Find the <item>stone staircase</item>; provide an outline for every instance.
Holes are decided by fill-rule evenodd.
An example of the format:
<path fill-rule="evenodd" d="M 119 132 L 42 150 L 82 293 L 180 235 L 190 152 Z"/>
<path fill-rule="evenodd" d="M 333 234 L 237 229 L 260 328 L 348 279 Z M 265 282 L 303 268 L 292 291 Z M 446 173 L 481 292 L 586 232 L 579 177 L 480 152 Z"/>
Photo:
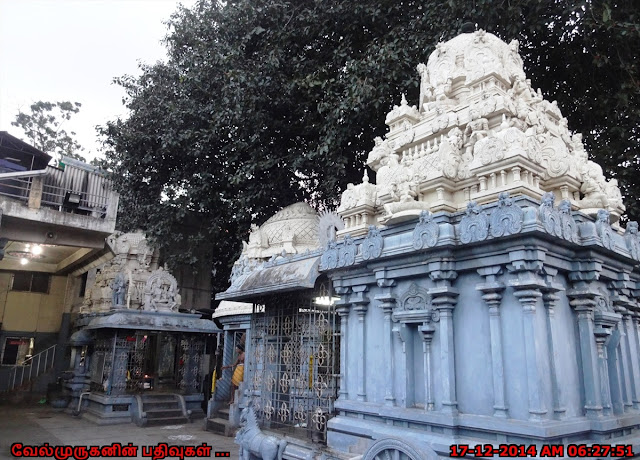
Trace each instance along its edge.
<path fill-rule="evenodd" d="M 139 407 L 138 417 L 135 417 L 136 424 L 140 426 L 149 426 L 172 425 L 181 424 L 190 422 L 190 411 L 186 411 L 186 406 L 181 396 L 177 394 L 165 393 L 167 394 L 144 394 L 136 397 Z"/>
<path fill-rule="evenodd" d="M 205 424 L 205 430 L 228 437 L 234 436 L 237 430 L 230 421 L 230 408 L 228 404 L 226 404 L 217 410 L 212 418 L 207 418 Z"/>

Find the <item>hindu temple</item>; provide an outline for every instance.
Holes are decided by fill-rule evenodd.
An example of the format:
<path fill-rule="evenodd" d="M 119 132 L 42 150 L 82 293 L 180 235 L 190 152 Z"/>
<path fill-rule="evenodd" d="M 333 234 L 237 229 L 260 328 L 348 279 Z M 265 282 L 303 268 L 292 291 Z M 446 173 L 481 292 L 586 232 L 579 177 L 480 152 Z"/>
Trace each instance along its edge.
<path fill-rule="evenodd" d="M 148 243 L 143 232 L 117 233 L 108 238 L 107 243 L 113 254 L 113 258 L 94 272 L 75 322 L 76 331 L 69 340 L 72 346 L 71 371 L 73 377 L 67 384 L 74 397 L 70 407 L 86 418 L 99 424 L 126 423 L 134 422 L 138 424 L 181 422 L 188 420 L 193 410 L 199 410 L 203 400 L 207 360 L 213 351 L 207 349 L 207 337 L 220 331 L 212 321 L 201 318 L 200 314 L 181 310 L 182 298 L 176 278 L 167 270 L 158 265 L 159 255 Z"/>
<path fill-rule="evenodd" d="M 400 104 L 386 115 L 387 132 L 369 152 L 362 183 L 348 185 L 336 213 L 318 214 L 303 202 L 284 208 L 260 227 L 254 226 L 242 255 L 234 266 L 230 288 L 216 298 L 254 304 L 246 340 L 245 380 L 241 387 L 241 426 L 236 439 L 244 458 L 293 458 L 430 460 L 449 457 L 452 445 L 601 443 L 625 445 L 640 453 L 640 240 L 637 223 L 619 224 L 625 208 L 615 179 L 607 180 L 600 166 L 589 160 L 579 133 L 571 131 L 556 102 L 547 100 L 526 77 L 516 39 L 508 43 L 480 29 L 438 44 L 426 63 L 416 63 L 421 95 L 414 105 L 399 94 Z"/>

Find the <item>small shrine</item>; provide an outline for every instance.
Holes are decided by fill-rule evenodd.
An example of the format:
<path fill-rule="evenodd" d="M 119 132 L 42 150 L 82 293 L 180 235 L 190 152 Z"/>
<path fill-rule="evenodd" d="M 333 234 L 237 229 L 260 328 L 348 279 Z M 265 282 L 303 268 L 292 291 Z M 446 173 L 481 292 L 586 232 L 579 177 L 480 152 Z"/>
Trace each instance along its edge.
<path fill-rule="evenodd" d="M 318 241 L 296 247 L 299 226 L 280 219 L 280 226 L 255 228 L 232 274 L 230 289 L 216 297 L 254 303 L 247 356 L 242 419 L 244 424 L 236 439 L 244 458 L 262 458 L 252 440 L 258 437 L 285 458 L 436 460 L 450 457 L 452 445 L 520 444 L 529 446 L 603 443 L 621 445 L 638 455 L 640 448 L 640 246 L 637 222 L 621 228 L 619 220 L 625 209 L 616 180 L 606 178 L 600 166 L 587 158 L 580 134 L 571 131 L 556 102 L 545 99 L 525 75 L 516 39 L 508 43 L 480 29 L 438 45 L 425 64 L 417 64 L 420 97 L 413 106 L 404 98 L 386 117 L 389 133 L 377 140 L 366 161 L 376 180 L 365 173 L 361 184 L 348 184 L 336 215 L 325 214 L 312 226 L 311 210 L 304 229 L 317 228 Z"/>
<path fill-rule="evenodd" d="M 250 394 L 257 419 L 262 426 L 283 430 L 311 439 L 324 439 L 327 416 L 332 411 L 338 388 L 337 376 L 339 355 L 338 318 L 331 300 L 331 282 L 319 272 L 322 250 L 335 236 L 337 229 L 343 226 L 337 215 L 326 213 L 320 215 L 306 203 L 296 203 L 281 210 L 259 227 L 254 225 L 240 258 L 234 265 L 229 289 L 215 298 L 225 301 L 230 299 L 249 303 L 250 323 L 246 330 L 245 377 L 238 395 Z M 235 419 L 241 419 L 239 411 L 242 398 L 236 397 L 231 409 Z"/>
<path fill-rule="evenodd" d="M 174 395 L 186 418 L 188 410 L 199 408 L 204 396 L 204 361 L 207 335 L 221 332 L 212 321 L 201 319 L 201 315 L 181 311 L 181 296 L 176 278 L 168 271 L 158 265 L 158 253 L 149 246 L 144 234 L 137 232 L 111 235 L 107 242 L 114 255 L 113 259 L 102 267 L 96 275 L 92 286 L 88 288 L 76 322 L 77 332 L 71 337 L 71 344 L 76 348 L 74 356 L 73 379 L 69 384 L 77 400 L 81 392 L 88 391 L 82 411 L 83 415 L 99 423 L 135 422 L 144 425 L 146 421 L 142 403 L 153 393 Z"/>

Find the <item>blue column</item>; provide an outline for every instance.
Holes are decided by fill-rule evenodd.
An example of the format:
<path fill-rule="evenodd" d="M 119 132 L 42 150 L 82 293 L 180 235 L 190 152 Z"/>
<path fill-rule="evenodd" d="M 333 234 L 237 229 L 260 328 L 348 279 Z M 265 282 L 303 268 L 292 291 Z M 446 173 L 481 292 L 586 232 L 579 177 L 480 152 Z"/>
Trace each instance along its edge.
<path fill-rule="evenodd" d="M 547 336 L 546 332 L 540 331 L 536 323 L 536 312 L 539 301 L 542 297 L 541 289 L 546 285 L 539 275 L 543 269 L 544 253 L 536 250 L 526 250 L 524 251 L 515 251 L 509 255 L 512 261 L 508 267 L 509 271 L 517 276 L 510 280 L 508 284 L 514 288 L 514 295 L 521 303 L 523 315 L 523 338 L 524 342 L 528 393 L 529 415 L 529 420 L 542 420 L 546 418 L 548 412 L 545 401 L 545 389 L 544 375 L 549 372 L 548 361 L 540 348 L 545 337 Z"/>
<path fill-rule="evenodd" d="M 347 299 L 351 289 L 347 287 L 337 286 L 334 283 L 334 291 L 341 297 L 336 303 L 336 311 L 340 318 L 340 376 L 339 399 L 344 400 L 349 399 L 347 380 L 347 371 L 346 373 L 348 356 L 348 317 L 350 310 L 350 304 Z"/>
<path fill-rule="evenodd" d="M 394 387 L 395 367 L 393 344 L 391 317 L 396 300 L 391 288 L 396 284 L 395 280 L 383 278 L 385 274 L 384 271 L 376 273 L 377 283 L 381 290 L 375 298 L 384 315 L 383 332 L 384 361 L 389 372 L 390 377 L 385 380 L 385 405 L 391 406 L 395 406 L 395 391 Z"/>
<path fill-rule="evenodd" d="M 457 414 L 455 359 L 453 322 L 453 310 L 457 304 L 458 291 L 450 286 L 457 277 L 457 273 L 454 269 L 455 264 L 447 259 L 429 264 L 430 278 L 435 282 L 436 286 L 428 290 L 432 298 L 432 305 L 437 309 L 439 317 L 441 383 L 442 381 L 442 411 L 451 415 Z"/>
<path fill-rule="evenodd" d="M 559 381 L 560 372 L 556 349 L 561 345 L 561 338 L 558 329 L 557 319 L 555 315 L 555 308 L 556 304 L 559 299 L 557 292 L 565 289 L 553 280 L 557 274 L 558 270 L 545 266 L 545 285 L 542 289 L 543 293 L 543 302 L 547 313 L 546 317 L 548 330 L 548 345 L 549 349 L 553 408 L 553 417 L 557 419 L 563 419 L 566 414 L 565 400 L 563 390 L 563 386 Z"/>
<path fill-rule="evenodd" d="M 365 294 L 368 288 L 366 285 L 352 286 L 352 293 L 351 302 L 353 305 L 352 309 L 356 312 L 358 319 L 358 342 L 360 345 L 357 351 L 357 375 L 358 387 L 356 399 L 359 401 L 366 401 L 366 367 L 365 369 L 367 355 L 366 354 L 366 328 L 365 319 L 368 308 L 369 300 Z"/>
<path fill-rule="evenodd" d="M 599 292 L 590 284 L 599 278 L 599 273 L 601 269 L 601 264 L 596 262 L 577 262 L 573 271 L 569 273 L 569 277 L 575 286 L 567 292 L 571 307 L 577 312 L 578 320 L 579 341 L 583 378 L 583 386 L 585 398 L 585 416 L 591 419 L 601 417 L 603 412 L 601 385 L 597 350 L 594 332 L 594 312 L 596 303 L 595 299 Z"/>
<path fill-rule="evenodd" d="M 497 276 L 501 274 L 502 270 L 500 266 L 492 266 L 478 269 L 478 273 L 485 278 L 485 283 L 477 285 L 475 288 L 483 293 L 482 298 L 489 307 L 490 337 L 493 376 L 494 410 L 494 416 L 504 418 L 508 418 L 508 410 L 505 397 L 506 389 L 504 375 L 504 366 L 500 308 L 502 297 L 502 293 L 505 288 L 504 283 L 497 281 Z"/>

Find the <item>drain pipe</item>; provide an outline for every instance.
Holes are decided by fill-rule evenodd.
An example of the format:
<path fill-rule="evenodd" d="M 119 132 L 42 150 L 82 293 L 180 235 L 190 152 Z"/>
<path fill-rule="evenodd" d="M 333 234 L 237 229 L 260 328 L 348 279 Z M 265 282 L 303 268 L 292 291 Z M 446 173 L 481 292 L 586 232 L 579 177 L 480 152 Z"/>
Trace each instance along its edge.
<path fill-rule="evenodd" d="M 80 415 L 81 410 L 81 406 L 83 398 L 85 395 L 89 395 L 92 393 L 90 392 L 82 392 L 80 395 L 78 406 L 77 410 L 73 410 L 72 413 L 72 415 L 76 416 Z"/>

